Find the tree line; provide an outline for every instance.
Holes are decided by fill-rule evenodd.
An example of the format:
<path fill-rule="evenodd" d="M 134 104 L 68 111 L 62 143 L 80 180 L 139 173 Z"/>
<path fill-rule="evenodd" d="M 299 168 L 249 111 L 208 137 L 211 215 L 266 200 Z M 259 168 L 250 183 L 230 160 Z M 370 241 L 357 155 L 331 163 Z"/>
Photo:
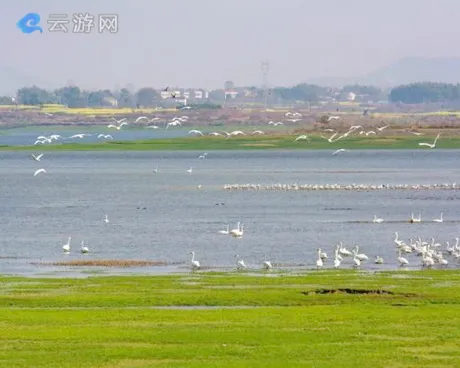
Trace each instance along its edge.
<path fill-rule="evenodd" d="M 396 87 L 391 90 L 389 96 L 389 102 L 395 103 L 416 104 L 448 102 L 455 102 L 460 100 L 460 84 L 441 83 L 431 82 L 420 82 L 411 84 L 401 85 Z"/>
<path fill-rule="evenodd" d="M 51 91 L 36 86 L 20 88 L 17 92 L 14 100 L 10 97 L 0 97 L 0 105 L 15 103 L 25 105 L 61 104 L 71 108 L 111 106 L 115 99 L 117 107 L 152 107 L 165 102 L 161 97 L 159 91 L 149 87 L 142 88 L 134 93 L 125 88 L 115 91 L 106 89 L 94 91 L 83 90 L 76 86 L 67 86 Z M 354 85 L 346 86 L 341 89 L 325 87 L 306 83 L 302 83 L 291 87 L 277 87 L 269 89 L 269 99 L 271 103 L 295 102 L 315 102 L 329 98 L 340 98 L 345 99 L 344 94 L 352 92 L 366 100 L 380 101 L 383 92 L 378 87 Z M 245 87 L 238 89 L 246 91 L 239 94 L 239 99 L 250 99 L 261 102 L 265 99 L 265 89 L 255 87 Z M 210 105 L 214 107 L 226 101 L 225 89 L 210 91 L 209 99 L 201 101 L 200 106 Z M 198 102 L 190 100 L 191 104 Z M 247 92 L 251 92 L 249 98 Z"/>
<path fill-rule="evenodd" d="M 155 101 L 158 97 L 158 92 L 152 88 L 143 88 L 133 94 L 128 89 L 124 88 L 117 91 L 111 91 L 107 89 L 95 91 L 90 91 L 82 90 L 76 86 L 68 86 L 57 89 L 53 91 L 49 91 L 36 86 L 20 88 L 17 92 L 15 100 L 16 104 L 31 105 L 56 104 L 65 105 L 70 108 L 95 107 L 111 106 L 115 100 L 118 107 L 134 107 L 138 106 L 147 107 L 155 106 Z"/>
<path fill-rule="evenodd" d="M 338 89 L 303 83 L 290 87 L 276 87 L 268 90 L 270 103 L 297 102 L 316 102 L 329 99 L 344 100 L 351 92 L 357 96 L 356 101 L 371 101 L 375 102 L 387 100 L 391 103 L 417 104 L 460 101 L 460 84 L 439 83 L 431 82 L 419 82 L 410 84 L 400 85 L 390 90 L 389 94 L 376 86 L 354 85 L 348 85 Z M 139 107 L 152 107 L 165 102 L 158 91 L 150 87 L 141 88 L 136 92 L 132 92 L 125 88 L 113 91 L 107 89 L 94 91 L 83 90 L 76 86 L 67 86 L 52 91 L 33 86 L 20 88 L 14 99 L 6 96 L 0 96 L 0 105 L 16 104 L 29 105 L 60 104 L 65 105 L 70 108 L 95 107 L 113 106 L 115 101 L 116 106 L 132 108 Z M 210 98 L 197 105 L 217 107 L 225 100 L 225 90 L 210 91 Z M 262 102 L 265 98 L 266 90 L 254 87 L 248 87 L 244 89 L 251 93 L 251 97 Z"/>

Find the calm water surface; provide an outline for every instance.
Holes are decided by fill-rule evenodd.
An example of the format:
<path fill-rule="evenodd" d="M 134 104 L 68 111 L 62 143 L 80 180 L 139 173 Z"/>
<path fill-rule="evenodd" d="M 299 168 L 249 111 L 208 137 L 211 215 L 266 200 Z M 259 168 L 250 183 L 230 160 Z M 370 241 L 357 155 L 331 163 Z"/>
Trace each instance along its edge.
<path fill-rule="evenodd" d="M 5 129 L 1 130 L 0 141 L 0 145 L 8 145 L 12 146 L 23 145 L 33 145 L 39 135 L 49 136 L 53 134 L 61 135 L 63 137 L 56 143 L 92 143 L 102 141 L 98 137 L 99 134 L 111 134 L 114 140 L 121 140 L 126 141 L 150 139 L 163 139 L 183 137 L 188 136 L 189 129 L 180 128 L 158 129 L 144 128 L 146 129 L 127 129 L 118 131 L 114 129 L 109 129 L 105 127 L 77 127 L 73 128 L 69 127 L 58 127 L 54 129 L 41 129 L 37 128 L 33 130 L 27 129 Z M 76 138 L 70 139 L 69 137 L 73 135 L 83 133 L 91 135 L 80 138 Z"/>
<path fill-rule="evenodd" d="M 86 259 L 165 260 L 168 266 L 134 269 L 90 269 L 114 273 L 153 273 L 188 272 L 190 251 L 194 249 L 203 267 L 234 269 L 236 253 L 251 267 L 259 268 L 265 254 L 273 262 L 287 266 L 315 267 L 316 247 L 322 247 L 330 256 L 324 267 L 332 267 L 333 248 L 340 240 L 350 248 L 357 243 L 370 260 L 363 268 L 397 268 L 393 233 L 398 231 L 402 239 L 421 237 L 429 241 L 433 237 L 442 244 L 460 234 L 460 192 L 451 190 L 406 191 L 224 191 L 223 184 L 270 184 L 274 183 L 291 184 L 427 184 L 460 182 L 459 152 L 449 150 L 397 151 L 381 150 L 363 151 L 355 150 L 334 157 L 329 150 L 309 151 L 210 151 L 206 159 L 198 159 L 200 152 L 45 152 L 41 163 L 31 160 L 26 152 L 0 152 L 1 205 L 0 210 L 0 274 L 39 275 L 76 275 L 89 269 L 36 265 L 31 263 Z M 239 220 L 245 223 L 245 235 L 240 240 L 217 233 L 229 224 L 232 229 Z M 410 213 L 421 211 L 424 223 L 408 224 Z M 62 246 L 72 236 L 72 249 L 69 255 L 62 254 Z M 407 254 L 411 267 L 419 268 L 420 258 Z M 378 254 L 384 257 L 385 265 L 373 265 L 373 258 Z M 83 255 L 79 253 L 81 240 L 90 248 L 90 253 Z M 385 220 L 382 224 L 371 223 L 374 213 Z M 48 173 L 33 177 L 34 170 L 44 167 Z M 445 223 L 430 222 L 444 212 Z M 103 223 L 104 214 L 109 214 L 110 224 Z M 351 267 L 351 259 L 341 263 L 346 268 Z M 456 262 L 449 258 L 449 267 L 457 267 Z M 190 167 L 194 168 L 192 175 L 185 171 Z M 153 167 L 158 167 L 158 173 L 153 173 Z"/>

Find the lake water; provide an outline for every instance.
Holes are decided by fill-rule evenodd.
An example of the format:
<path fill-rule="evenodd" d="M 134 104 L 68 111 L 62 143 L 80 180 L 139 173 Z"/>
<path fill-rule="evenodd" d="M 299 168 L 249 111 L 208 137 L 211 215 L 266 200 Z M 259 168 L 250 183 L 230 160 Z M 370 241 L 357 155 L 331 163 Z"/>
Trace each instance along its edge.
<path fill-rule="evenodd" d="M 112 135 L 113 139 L 119 141 L 126 141 L 152 139 L 163 139 L 183 137 L 188 136 L 189 129 L 180 128 L 156 129 L 147 128 L 141 129 L 133 129 L 117 130 L 104 127 L 93 127 L 59 127 L 53 128 L 47 127 L 31 129 L 5 129 L 1 130 L 0 141 L 0 145 L 9 145 L 13 146 L 22 145 L 33 145 L 38 137 L 42 135 L 47 136 L 54 134 L 61 135 L 63 138 L 54 143 L 92 143 L 102 141 L 98 137 L 99 133 Z M 80 138 L 69 139 L 70 136 L 83 133 L 91 135 Z"/>
<path fill-rule="evenodd" d="M 454 190 L 320 191 L 227 191 L 222 188 L 226 184 L 246 183 L 261 184 L 283 183 L 316 184 L 438 184 L 460 182 L 459 151 L 447 150 L 400 151 L 392 150 L 353 150 L 333 157 L 329 150 L 299 151 L 210 151 L 206 159 L 198 159 L 199 152 L 45 152 L 41 162 L 32 161 L 26 152 L 0 152 L 1 203 L 0 210 L 0 274 L 73 276 L 95 270 L 101 273 L 150 273 L 188 272 L 191 249 L 203 266 L 213 269 L 235 269 L 235 254 L 239 254 L 250 268 L 259 268 L 265 254 L 273 262 L 289 268 L 299 265 L 306 268 L 315 267 L 317 246 L 330 254 L 324 267 L 332 267 L 333 247 L 341 240 L 349 249 L 357 243 L 370 259 L 362 269 L 397 268 L 394 240 L 395 230 L 404 239 L 422 237 L 425 241 L 434 237 L 443 244 L 460 234 L 460 191 Z M 168 266 L 117 269 L 62 267 L 32 264 L 38 262 L 53 262 L 79 259 L 165 260 Z M 234 229 L 238 220 L 245 223 L 245 235 L 239 239 L 217 233 L 228 224 Z M 410 212 L 422 213 L 422 224 L 408 224 Z M 410 263 L 409 268 L 420 268 L 420 257 L 406 255 Z M 72 249 L 69 255 L 63 254 L 62 247 L 72 236 Z M 384 257 L 385 265 L 373 265 L 373 257 L 378 254 Z M 91 249 L 87 255 L 79 252 L 81 239 Z M 446 220 L 442 223 L 432 222 L 442 211 Z M 386 221 L 380 224 L 372 223 L 374 213 Z M 32 177 L 37 168 L 45 168 L 48 172 Z M 344 260 L 342 267 L 351 268 L 352 260 Z M 457 267 L 457 263 L 449 257 L 449 267 Z M 108 214 L 110 223 L 103 223 L 104 214 Z M 186 173 L 189 167 L 193 167 L 193 174 Z"/>

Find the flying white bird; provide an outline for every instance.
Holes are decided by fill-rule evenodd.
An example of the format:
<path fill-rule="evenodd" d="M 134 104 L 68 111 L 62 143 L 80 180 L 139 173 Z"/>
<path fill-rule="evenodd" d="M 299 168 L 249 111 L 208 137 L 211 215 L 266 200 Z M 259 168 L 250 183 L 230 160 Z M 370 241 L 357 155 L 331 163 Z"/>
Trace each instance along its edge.
<path fill-rule="evenodd" d="M 329 122 L 333 120 L 340 120 L 340 117 L 338 116 L 329 116 L 327 120 Z"/>
<path fill-rule="evenodd" d="M 230 133 L 230 136 L 245 135 L 247 135 L 242 131 L 234 131 Z"/>
<path fill-rule="evenodd" d="M 125 122 L 121 122 L 118 126 L 111 124 L 106 127 L 110 128 L 114 128 L 118 130 L 120 130 L 124 125 L 128 125 L 129 124 Z M 125 118 L 124 120 L 126 120 Z"/>
<path fill-rule="evenodd" d="M 422 146 L 426 146 L 432 149 L 435 148 L 436 148 L 436 144 L 440 136 L 440 134 L 439 132 L 435 139 L 433 143 L 434 144 L 424 143 L 420 143 L 417 145 Z"/>
<path fill-rule="evenodd" d="M 188 173 L 192 173 L 193 171 L 192 167 L 191 167 L 188 169 L 187 170 Z"/>
<path fill-rule="evenodd" d="M 295 142 L 301 140 L 306 140 L 310 142 L 311 141 L 309 137 L 306 135 L 301 135 L 297 137 L 294 141 Z"/>
<path fill-rule="evenodd" d="M 140 121 L 145 119 L 148 123 L 149 121 L 149 119 L 145 116 L 140 116 L 142 117 L 138 117 L 135 121 L 135 123 L 141 122 Z"/>
<path fill-rule="evenodd" d="M 285 112 L 285 117 L 291 116 L 295 117 L 299 117 L 303 116 L 301 114 L 297 112 L 293 113 L 291 112 L 287 112 L 286 114 Z"/>
<path fill-rule="evenodd" d="M 102 139 L 100 138 L 107 139 L 113 139 L 112 135 L 106 134 L 108 135 L 100 134 L 98 135 L 98 139 Z"/>
<path fill-rule="evenodd" d="M 206 152 L 202 154 L 197 158 L 202 159 L 206 158 L 206 157 L 208 153 L 207 154 Z"/>
<path fill-rule="evenodd" d="M 335 142 L 335 140 L 338 140 L 342 137 L 340 137 L 334 140 L 335 139 L 334 138 L 339 134 L 336 132 L 329 138 L 327 138 L 322 135 L 321 136 L 322 138 L 327 139 L 329 143 L 331 143 Z"/>
<path fill-rule="evenodd" d="M 380 132 L 381 132 L 385 129 L 389 127 L 389 125 L 385 125 L 387 126 L 379 127 L 375 128 Z"/>
<path fill-rule="evenodd" d="M 187 133 L 189 134 L 193 134 L 203 136 L 203 133 L 201 131 L 197 130 L 191 130 Z"/>
<path fill-rule="evenodd" d="M 44 154 L 40 154 L 37 156 L 35 156 L 32 152 L 31 156 L 35 161 L 40 162 L 40 160 L 43 155 Z"/>
<path fill-rule="evenodd" d="M 36 170 L 33 176 L 35 177 L 36 176 L 40 174 L 40 173 L 44 173 L 48 172 L 44 169 L 43 168 Z"/>
<path fill-rule="evenodd" d="M 173 121 L 188 122 L 188 118 L 189 120 L 188 116 L 184 116 L 180 117 L 175 117 L 171 120 Z"/>
<path fill-rule="evenodd" d="M 339 149 L 335 151 L 332 153 L 332 155 L 336 155 L 342 152 L 348 151 L 345 149 Z"/>
<path fill-rule="evenodd" d="M 295 123 L 302 120 L 303 119 L 287 119 L 287 120 L 292 122 Z"/>
<path fill-rule="evenodd" d="M 177 125 L 181 126 L 181 122 L 176 120 L 174 121 L 172 121 L 167 124 L 165 129 L 166 129 L 170 126 L 177 126 Z"/>
<path fill-rule="evenodd" d="M 85 136 L 89 136 L 92 134 L 87 134 L 83 133 L 85 134 L 76 134 L 69 137 L 69 139 L 78 138 L 84 138 Z"/>
<path fill-rule="evenodd" d="M 118 125 L 119 123 L 119 125 L 127 120 L 127 118 L 123 118 L 119 120 L 118 120 L 113 117 L 110 119 L 113 119 Z"/>
<path fill-rule="evenodd" d="M 52 143 L 52 139 L 45 137 L 38 137 L 34 144 L 34 145 L 48 143 Z"/>

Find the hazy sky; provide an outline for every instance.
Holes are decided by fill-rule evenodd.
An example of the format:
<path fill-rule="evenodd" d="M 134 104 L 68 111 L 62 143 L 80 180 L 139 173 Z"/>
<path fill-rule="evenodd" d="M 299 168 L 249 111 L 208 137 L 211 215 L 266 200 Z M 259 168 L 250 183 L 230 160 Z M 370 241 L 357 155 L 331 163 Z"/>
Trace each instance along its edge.
<path fill-rule="evenodd" d="M 269 83 L 273 85 L 292 85 L 312 78 L 330 76 L 354 76 L 363 74 L 407 56 L 424 56 L 429 57 L 460 56 L 458 45 L 460 4 L 458 0 L 206 0 L 81 0 L 73 2 L 58 0 L 22 0 L 17 2 L 9 1 L 2 6 L 0 27 L 1 49 L 0 67 L 10 67 L 58 85 L 72 81 L 86 88 L 125 86 L 130 82 L 136 87 L 149 86 L 160 87 L 168 85 L 174 86 L 211 88 L 222 87 L 225 80 L 232 80 L 238 85 L 260 85 L 262 80 L 260 62 L 265 59 L 270 61 Z M 50 13 L 71 15 L 75 11 L 95 15 L 102 13 L 117 13 L 119 18 L 119 30 L 117 34 L 99 34 L 95 28 L 90 34 L 49 33 L 46 22 Z M 23 34 L 16 26 L 16 22 L 28 12 L 40 13 L 44 33 Z"/>

